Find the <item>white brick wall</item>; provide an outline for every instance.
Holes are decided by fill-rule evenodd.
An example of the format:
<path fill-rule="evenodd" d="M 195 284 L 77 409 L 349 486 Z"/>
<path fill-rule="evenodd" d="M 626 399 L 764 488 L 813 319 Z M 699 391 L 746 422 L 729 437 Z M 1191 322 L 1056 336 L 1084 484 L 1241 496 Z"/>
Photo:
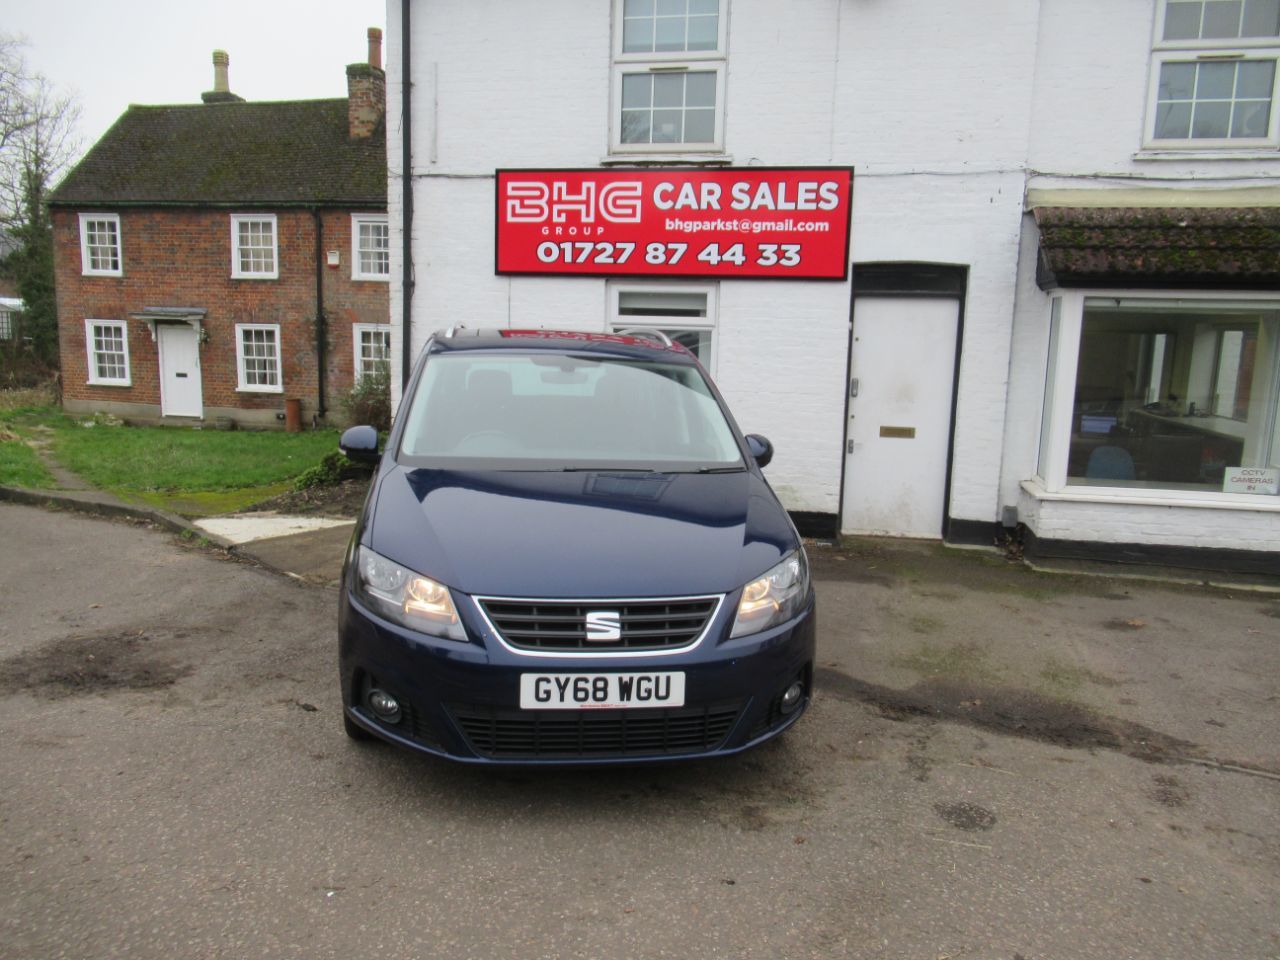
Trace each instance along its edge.
<path fill-rule="evenodd" d="M 1036 238 L 1023 213 L 1026 188 L 1118 189 L 1139 186 L 1270 183 L 1280 169 L 1276 160 L 1158 161 L 1139 158 L 1155 0 L 897 0 L 870 4 L 836 0 L 729 0 L 725 149 L 736 165 L 853 165 L 853 261 L 925 261 L 969 266 L 950 512 L 953 518 L 993 522 L 1003 506 L 1017 504 L 1041 535 L 1081 539 L 1094 522 L 1076 505 L 1031 510 L 1018 484 L 1034 474 L 1044 377 L 1048 299 L 1034 284 Z M 608 154 L 611 4 L 604 0 L 545 0 L 534 6 L 502 0 L 437 0 L 414 8 L 415 352 L 432 330 L 454 323 L 605 329 L 607 306 L 604 280 L 495 277 L 493 270 L 493 170 L 500 167 L 595 167 Z M 720 284 L 716 379 L 744 430 L 767 434 L 779 449 L 769 477 L 788 508 L 835 513 L 839 508 L 850 289 L 847 283 L 724 282 Z M 399 275 L 399 6 L 393 1 L 388 16 L 388 78 L 393 276 Z M 1218 520 L 1214 511 L 1174 510 L 1183 519 L 1165 528 L 1175 540 Z M 1142 523 L 1101 523 L 1143 540 L 1148 510 L 1100 505 L 1093 513 L 1141 517 Z M 393 349 L 398 351 L 400 290 L 392 283 Z"/>
<path fill-rule="evenodd" d="M 1280 526 L 1280 512 L 1273 510 L 1230 510 L 1208 507 L 1120 504 L 1040 499 L 1023 490 L 1020 494 L 1020 518 L 1042 538 L 1122 544 L 1130 543 L 1266 551 L 1277 551 L 1277 530 Z"/>

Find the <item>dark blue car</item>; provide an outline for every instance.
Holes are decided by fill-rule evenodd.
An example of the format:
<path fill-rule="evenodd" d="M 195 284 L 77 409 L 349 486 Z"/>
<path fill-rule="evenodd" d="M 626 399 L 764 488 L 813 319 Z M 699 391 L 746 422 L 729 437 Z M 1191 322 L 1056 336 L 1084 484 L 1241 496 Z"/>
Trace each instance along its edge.
<path fill-rule="evenodd" d="M 805 551 L 789 518 L 760 472 L 773 453 L 766 439 L 741 434 L 700 364 L 686 349 L 659 336 L 463 330 L 431 338 L 407 387 L 384 453 L 379 457 L 374 429 L 354 426 L 341 439 L 345 454 L 380 463 L 346 560 L 340 603 L 340 670 L 346 732 L 356 740 L 374 736 L 460 761 L 499 763 L 614 763 L 730 754 L 761 743 L 794 724 L 809 702 L 815 637 L 814 603 Z"/>

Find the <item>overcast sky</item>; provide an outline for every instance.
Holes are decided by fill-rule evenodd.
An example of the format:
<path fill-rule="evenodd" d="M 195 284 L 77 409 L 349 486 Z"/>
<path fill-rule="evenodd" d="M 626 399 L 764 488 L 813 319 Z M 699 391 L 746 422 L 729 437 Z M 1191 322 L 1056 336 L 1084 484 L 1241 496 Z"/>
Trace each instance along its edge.
<path fill-rule="evenodd" d="M 250 101 L 329 98 L 346 96 L 345 65 L 367 60 L 367 27 L 385 28 L 386 0 L 116 0 L 0 0 L 0 33 L 27 39 L 25 54 L 29 67 L 49 78 L 61 91 L 76 94 L 82 109 L 79 126 L 83 150 L 92 145 L 130 104 L 199 103 L 201 93 L 213 87 L 212 50 L 223 49 L 230 55 L 230 90 Z"/>

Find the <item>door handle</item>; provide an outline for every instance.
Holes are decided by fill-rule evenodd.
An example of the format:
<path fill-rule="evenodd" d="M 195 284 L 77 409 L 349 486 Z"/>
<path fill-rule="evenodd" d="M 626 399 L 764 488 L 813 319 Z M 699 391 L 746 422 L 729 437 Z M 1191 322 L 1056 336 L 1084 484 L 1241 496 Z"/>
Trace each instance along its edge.
<path fill-rule="evenodd" d="M 859 378 L 853 378 L 850 382 L 850 388 L 849 395 L 852 399 L 858 397 L 859 387 Z"/>

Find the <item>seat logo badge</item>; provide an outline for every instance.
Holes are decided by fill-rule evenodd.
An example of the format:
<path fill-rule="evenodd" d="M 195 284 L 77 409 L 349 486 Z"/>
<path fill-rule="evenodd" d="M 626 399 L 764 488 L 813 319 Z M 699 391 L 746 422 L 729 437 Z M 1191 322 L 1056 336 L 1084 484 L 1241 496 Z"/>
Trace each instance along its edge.
<path fill-rule="evenodd" d="M 601 642 L 616 641 L 621 638 L 620 612 L 616 611 L 588 611 L 585 616 L 586 640 L 592 642 Z"/>

